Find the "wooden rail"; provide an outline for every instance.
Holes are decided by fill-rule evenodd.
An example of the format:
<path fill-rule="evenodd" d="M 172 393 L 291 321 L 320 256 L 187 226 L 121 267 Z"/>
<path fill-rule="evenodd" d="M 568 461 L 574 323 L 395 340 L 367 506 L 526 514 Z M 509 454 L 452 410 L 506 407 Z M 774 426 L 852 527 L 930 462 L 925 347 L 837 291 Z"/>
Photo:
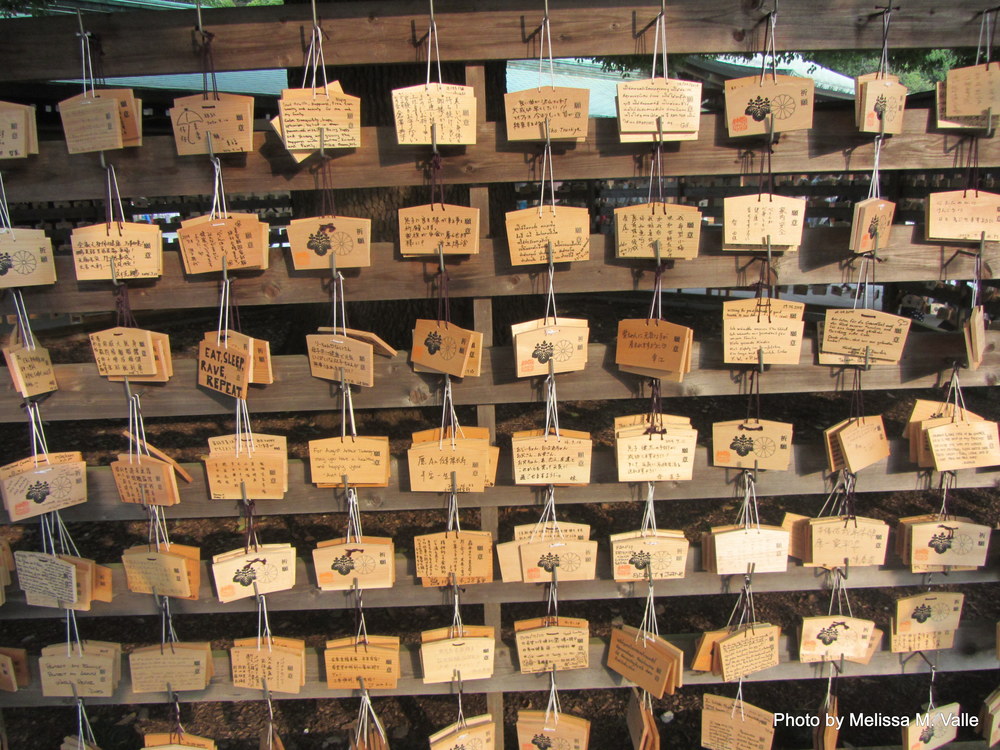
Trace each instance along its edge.
<path fill-rule="evenodd" d="M 953 649 L 936 653 L 937 672 L 956 672 L 982 669 L 984 660 L 996 661 L 993 653 L 993 623 L 965 625 L 957 631 Z M 499 643 L 496 649 L 494 675 L 490 679 L 464 681 L 464 692 L 471 693 L 502 691 L 538 691 L 548 689 L 548 674 L 521 675 L 517 665 L 516 650 L 506 643 Z M 626 687 L 631 684 L 604 666 L 607 645 L 604 640 L 593 638 L 589 648 L 590 668 L 558 672 L 559 690 L 576 690 Z M 797 647 L 797 639 L 783 635 L 780 644 L 781 664 L 747 677 L 746 682 L 826 679 L 829 667 L 821 662 L 804 664 L 789 657 Z M 215 652 L 215 674 L 208 688 L 197 693 L 178 693 L 180 701 L 250 701 L 262 699 L 261 691 L 234 687 L 231 683 L 228 653 Z M 453 683 L 422 684 L 418 648 L 405 646 L 401 651 L 402 677 L 394 690 L 375 691 L 375 695 L 437 695 L 453 693 Z M 881 650 L 875 654 L 868 665 L 846 663 L 843 677 L 879 675 L 926 674 L 928 670 L 924 662 L 916 658 L 904 661 L 908 655 Z M 354 698 L 356 691 L 328 689 L 322 675 L 322 655 L 314 649 L 306 649 L 306 684 L 298 695 L 272 693 L 274 699 Z M 71 699 L 42 697 L 36 659 L 29 659 L 33 684 L 16 692 L 0 694 L 0 708 L 52 705 L 69 706 Z M 120 686 L 111 698 L 87 698 L 87 704 L 133 704 L 170 702 L 167 693 L 133 693 L 126 675 L 129 669 L 124 665 Z M 697 673 L 687 670 L 684 676 L 685 685 L 709 685 L 722 683 L 721 678 L 710 673 Z M 689 661 L 697 634 L 665 635 L 668 640 L 684 650 Z"/>
<path fill-rule="evenodd" d="M 856 132 L 852 106 L 841 106 L 816 114 L 813 129 L 781 134 L 771 161 L 774 173 L 869 171 L 872 167 L 874 148 L 872 135 Z M 210 193 L 214 168 L 207 157 L 177 157 L 172 136 L 148 136 L 141 147 L 107 154 L 107 162 L 115 164 L 122 195 L 146 197 Z M 59 182 L 59 200 L 104 197 L 106 175 L 95 154 L 69 155 L 62 140 L 41 142 L 39 155 L 26 160 L 8 160 L 4 165 L 9 201 L 52 200 L 52 184 Z M 539 145 L 532 143 L 508 143 L 502 123 L 479 123 L 476 145 L 441 148 L 444 157 L 441 178 L 447 185 L 540 180 Z M 333 163 L 337 182 L 344 187 L 381 187 L 425 184 L 430 146 L 398 146 L 393 128 L 363 128 L 361 148 L 337 155 Z M 637 156 L 649 153 L 648 145 L 620 144 L 615 119 L 590 119 L 587 143 L 555 147 L 555 179 L 568 180 L 648 177 L 648 170 L 637 166 Z M 318 189 L 316 174 L 306 164 L 296 165 L 273 133 L 257 132 L 252 152 L 223 159 L 226 190 L 231 193 Z M 924 106 L 905 110 L 903 132 L 888 141 L 881 152 L 881 169 L 949 169 L 965 166 L 962 136 L 931 132 L 933 113 Z M 667 148 L 663 161 L 664 175 L 737 175 L 746 172 L 744 151 L 759 148 L 761 139 L 730 139 L 725 135 L 723 118 L 708 114 L 701 117 L 699 139 Z M 1000 163 L 1000 143 L 981 138 L 979 153 L 981 167 Z"/>
<path fill-rule="evenodd" d="M 269 611 L 350 609 L 354 606 L 351 592 L 327 592 L 317 589 L 310 549 L 300 548 L 298 553 L 295 588 L 266 596 Z M 435 606 L 451 604 L 450 593 L 447 589 L 421 586 L 415 578 L 415 564 L 412 558 L 399 554 L 396 558 L 396 582 L 393 588 L 364 590 L 365 606 L 377 608 Z M 629 599 L 647 596 L 645 583 L 618 583 L 613 580 L 606 539 L 601 539 L 598 556 L 597 579 L 592 581 L 568 581 L 559 583 L 560 601 Z M 733 593 L 732 579 L 699 569 L 701 551 L 699 545 L 691 545 L 684 579 L 655 582 L 656 597 L 716 595 Z M 77 613 L 79 617 L 149 616 L 160 613 L 151 595 L 128 592 L 123 567 L 115 562 L 112 566 L 114 588 L 118 593 L 110 604 L 95 603 L 90 611 Z M 790 563 L 787 572 L 755 575 L 753 583 L 755 593 L 829 590 L 829 577 L 820 570 Z M 496 582 L 466 586 L 462 597 L 464 605 L 481 604 L 544 601 L 544 584 Z M 252 597 L 222 604 L 216 599 L 209 563 L 202 562 L 200 597 L 197 601 L 171 600 L 171 614 L 221 614 L 256 611 L 256 600 Z M 850 569 L 851 590 L 926 585 L 926 577 L 895 564 L 878 568 L 868 567 Z M 63 610 L 26 605 L 22 592 L 12 590 L 5 605 L 0 610 L 0 621 L 49 618 L 61 615 Z M 949 585 L 999 582 L 1000 572 L 996 567 L 997 555 L 993 554 L 987 567 L 975 571 L 950 573 L 945 580 Z"/>
<path fill-rule="evenodd" d="M 890 244 L 879 253 L 877 282 L 968 279 L 974 277 L 974 257 L 955 252 L 972 248 L 972 244 L 925 242 L 923 226 L 893 226 Z M 544 266 L 511 267 L 505 238 L 483 239 L 479 255 L 447 260 L 451 297 L 494 297 L 545 293 Z M 847 249 L 849 228 L 816 227 L 805 230 L 800 251 L 774 256 L 773 267 L 782 285 L 856 283 L 858 262 Z M 431 294 L 437 267 L 436 259 L 401 259 L 393 243 L 374 243 L 370 268 L 346 270 L 345 290 L 349 301 L 382 300 L 391 288 L 394 299 L 427 298 Z M 643 290 L 652 289 L 654 261 L 616 258 L 613 236 L 591 235 L 591 261 L 556 264 L 555 288 L 559 294 Z M 268 271 L 234 272 L 233 296 L 239 306 L 328 302 L 330 292 L 323 286 L 330 272 L 294 271 L 288 253 L 272 247 Z M 755 281 L 760 268 L 746 254 L 721 252 L 721 230 L 704 229 L 698 258 L 676 261 L 663 277 L 665 289 L 744 287 Z M 129 281 L 131 307 L 136 310 L 204 308 L 217 305 L 219 274 L 184 275 L 179 252 L 164 252 L 164 276 L 154 281 Z M 24 290 L 27 306 L 32 313 L 110 311 L 113 307 L 111 282 L 78 282 L 69 256 L 56 257 L 57 284 Z M 1000 243 L 987 243 L 983 258 L 987 276 L 1000 267 Z"/>
<path fill-rule="evenodd" d="M 425 7 L 398 0 L 317 5 L 330 65 L 364 65 L 421 61 L 428 18 Z M 103 71 L 107 76 L 200 72 L 200 61 L 192 42 L 196 15 L 194 11 L 156 11 L 83 15 L 86 29 L 101 38 Z M 439 3 L 436 13 L 442 60 L 518 59 L 536 57 L 542 9 L 537 0 L 455 0 Z M 204 27 L 216 35 L 213 50 L 216 70 L 245 70 L 303 65 L 311 24 L 310 8 L 291 6 L 203 10 Z M 648 27 L 661 7 L 656 1 L 609 7 L 607 0 L 550 0 L 550 17 L 556 54 L 566 57 L 652 53 L 652 29 Z M 753 52 L 760 44 L 761 22 L 771 5 L 756 2 L 734 3 L 729 0 L 671 0 L 665 12 L 670 53 Z M 783 0 L 775 43 L 778 50 L 876 49 L 881 47 L 881 19 L 869 0 L 828 0 L 821 8 L 825 22 L 819 24 L 814 0 Z M 77 18 L 59 16 L 5 22 L 5 43 L 0 49 L 0 68 L 9 81 L 79 77 Z M 976 43 L 983 2 L 958 0 L 944 8 L 931 0 L 912 0 L 893 18 L 892 47 L 969 47 Z"/>
<path fill-rule="evenodd" d="M 765 471 L 758 474 L 757 490 L 760 497 L 825 494 L 830 490 L 823 447 L 817 444 L 793 445 L 794 452 L 789 471 Z M 558 488 L 556 502 L 562 504 L 638 502 L 645 499 L 645 484 L 618 483 L 613 454 L 609 449 L 595 449 L 592 462 L 592 483 L 586 486 Z M 317 487 L 307 481 L 307 468 L 303 460 L 289 460 L 289 492 L 286 500 L 258 501 L 255 512 L 260 515 L 320 514 L 344 511 L 342 493 Z M 76 522 L 141 520 L 147 517 L 140 505 L 120 503 L 109 466 L 88 468 L 88 502 L 62 510 L 63 519 Z M 937 489 L 928 470 L 919 470 L 907 460 L 907 446 L 902 440 L 892 440 L 890 458 L 865 469 L 858 476 L 857 493 Z M 739 470 L 710 467 L 707 448 L 697 447 L 693 481 L 656 483 L 655 499 L 663 501 L 732 498 Z M 358 488 L 361 511 L 444 510 L 446 501 L 440 493 L 410 493 L 405 457 L 393 457 L 390 484 L 387 488 Z M 185 464 L 195 482 L 181 485 L 181 503 L 164 509 L 167 519 L 233 517 L 238 513 L 234 501 L 209 500 L 202 465 Z M 538 505 L 541 493 L 534 487 L 512 485 L 510 457 L 502 453 L 497 485 L 480 495 L 465 494 L 460 497 L 460 506 L 485 509 L 501 507 Z M 1000 468 L 957 471 L 957 488 L 994 488 L 1000 485 Z M 6 513 L 0 510 L 0 518 L 6 520 Z"/>
<path fill-rule="evenodd" d="M 912 333 L 899 365 L 877 365 L 864 375 L 865 390 L 908 389 L 938 387 L 955 361 L 964 361 L 964 348 L 959 335 Z M 101 378 L 94 364 L 57 365 L 55 369 L 60 388 L 46 400 L 43 410 L 46 420 L 85 420 L 127 415 L 123 385 Z M 276 382 L 251 392 L 247 402 L 252 413 L 291 411 L 327 411 L 340 408 L 334 385 L 311 376 L 306 355 L 282 355 L 271 358 Z M 432 406 L 440 403 L 440 377 L 412 372 L 406 351 L 391 359 L 375 357 L 375 388 L 358 390 L 353 400 L 356 409 Z M 491 404 L 539 402 L 539 378 L 516 379 L 511 346 L 485 349 L 481 376 L 466 378 L 454 386 L 455 404 Z M 175 359 L 173 376 L 167 384 L 143 386 L 142 408 L 145 417 L 231 413 L 231 398 L 196 387 L 195 359 Z M 614 345 L 590 344 L 586 370 L 559 376 L 559 397 L 565 400 L 622 399 L 642 397 L 647 379 L 619 372 L 614 362 Z M 662 383 L 663 397 L 736 395 L 740 392 L 732 377 L 742 368 L 723 364 L 721 341 L 695 342 L 691 356 L 695 367 L 682 383 Z M 843 368 L 815 364 L 814 338 L 804 344 L 799 365 L 771 365 L 763 387 L 765 393 L 823 392 L 842 391 L 847 387 Z M 1000 333 L 990 331 L 988 339 L 991 350 L 980 369 L 964 374 L 961 382 L 967 387 L 996 384 L 1000 353 L 995 350 Z M 0 400 L 0 422 L 27 421 L 19 401 L 15 397 Z"/>

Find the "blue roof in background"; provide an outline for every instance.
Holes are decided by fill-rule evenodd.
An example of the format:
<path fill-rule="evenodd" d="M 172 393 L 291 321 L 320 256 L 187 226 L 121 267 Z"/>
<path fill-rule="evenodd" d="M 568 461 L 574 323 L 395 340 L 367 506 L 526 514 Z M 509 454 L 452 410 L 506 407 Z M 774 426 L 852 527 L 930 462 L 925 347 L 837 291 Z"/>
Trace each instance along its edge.
<path fill-rule="evenodd" d="M 218 89 L 223 92 L 256 95 L 280 96 L 282 89 L 288 88 L 288 75 L 285 69 L 221 72 L 216 74 Z M 200 92 L 203 88 L 202 73 L 186 74 L 146 76 L 110 77 L 104 79 L 109 86 L 115 86 L 140 89 L 168 89 Z M 79 80 L 64 82 L 81 84 Z"/>
<path fill-rule="evenodd" d="M 511 92 L 537 87 L 540 81 L 542 85 L 553 85 L 567 87 L 586 88 L 590 90 L 589 117 L 616 117 L 615 98 L 617 94 L 617 84 L 623 81 L 643 77 L 636 74 L 623 74 L 616 72 L 606 72 L 601 69 L 600 63 L 584 60 L 560 59 L 554 61 L 554 76 L 550 78 L 547 60 L 543 65 L 543 72 L 540 80 L 538 72 L 538 60 L 513 60 L 508 62 L 506 71 L 507 91 Z"/>

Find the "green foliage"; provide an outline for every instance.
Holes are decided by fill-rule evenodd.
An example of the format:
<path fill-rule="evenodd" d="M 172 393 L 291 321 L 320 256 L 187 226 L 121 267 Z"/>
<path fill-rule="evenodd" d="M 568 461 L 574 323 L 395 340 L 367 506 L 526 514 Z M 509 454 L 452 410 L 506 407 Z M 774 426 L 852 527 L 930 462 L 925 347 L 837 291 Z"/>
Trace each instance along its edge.
<path fill-rule="evenodd" d="M 932 89 L 935 82 L 943 80 L 950 68 L 974 64 L 975 56 L 973 50 L 933 49 L 903 49 L 890 52 L 889 68 L 911 92 L 915 93 Z M 790 51 L 779 53 L 778 64 L 788 64 L 798 53 L 806 60 L 851 77 L 877 71 L 880 55 L 876 50 L 820 50 L 798 52 Z M 595 58 L 606 72 L 618 72 L 624 76 L 631 73 L 650 72 L 650 55 L 627 55 L 623 56 L 605 56 Z M 695 57 L 714 59 L 716 55 L 700 55 Z M 751 55 L 744 55 L 745 60 Z"/>

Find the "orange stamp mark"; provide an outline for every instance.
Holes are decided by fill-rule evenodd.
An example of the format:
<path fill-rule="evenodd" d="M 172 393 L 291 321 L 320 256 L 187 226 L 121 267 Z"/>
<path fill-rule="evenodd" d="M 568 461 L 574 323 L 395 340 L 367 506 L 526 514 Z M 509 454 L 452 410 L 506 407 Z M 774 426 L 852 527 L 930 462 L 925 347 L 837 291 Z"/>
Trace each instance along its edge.
<path fill-rule="evenodd" d="M 740 116 L 732 119 L 732 130 L 736 132 L 740 132 L 744 131 L 748 129 L 748 121 L 746 116 Z"/>
<path fill-rule="evenodd" d="M 731 455 L 729 451 L 716 451 L 716 462 L 729 462 L 731 459 Z"/>

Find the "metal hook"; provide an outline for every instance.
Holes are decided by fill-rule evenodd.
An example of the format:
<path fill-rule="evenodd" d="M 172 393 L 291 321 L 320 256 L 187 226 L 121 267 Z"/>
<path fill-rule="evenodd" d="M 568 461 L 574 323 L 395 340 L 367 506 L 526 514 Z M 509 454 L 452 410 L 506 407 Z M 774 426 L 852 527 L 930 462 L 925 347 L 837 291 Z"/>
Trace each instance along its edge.
<path fill-rule="evenodd" d="M 431 123 L 431 130 L 432 152 L 435 155 L 439 155 L 437 140 L 437 127 L 436 123 Z"/>
<path fill-rule="evenodd" d="M 227 255 L 223 254 L 221 259 L 222 271 L 222 280 L 224 283 L 228 282 L 228 268 Z"/>
<path fill-rule="evenodd" d="M 319 151 L 321 158 L 326 158 L 325 145 L 325 128 L 321 126 L 319 129 L 319 142 L 320 144 Z M 315 12 L 315 4 L 314 7 L 314 14 Z"/>
<path fill-rule="evenodd" d="M 196 29 L 200 34 L 204 34 L 202 18 L 202 9 L 201 0 L 196 0 L 196 10 L 197 16 L 196 25 Z"/>
<path fill-rule="evenodd" d="M 764 373 L 764 355 L 763 348 L 758 348 L 757 353 L 757 369 L 759 373 Z"/>
<path fill-rule="evenodd" d="M 661 240 L 657 239 L 653 241 L 654 252 L 657 268 L 661 266 L 663 262 L 662 260 L 661 251 L 660 241 Z"/>
<path fill-rule="evenodd" d="M 439 263 L 439 271 L 442 276 L 445 274 L 445 264 L 443 246 L 443 242 L 438 244 L 437 252 Z"/>
<path fill-rule="evenodd" d="M 205 136 L 208 153 L 211 161 L 215 162 L 216 158 L 214 152 L 214 147 L 212 139 L 212 132 L 209 130 L 205 130 Z"/>
<path fill-rule="evenodd" d="M 119 287 L 124 284 L 118 279 L 114 257 L 112 255 L 109 259 L 112 282 L 115 287 Z"/>

